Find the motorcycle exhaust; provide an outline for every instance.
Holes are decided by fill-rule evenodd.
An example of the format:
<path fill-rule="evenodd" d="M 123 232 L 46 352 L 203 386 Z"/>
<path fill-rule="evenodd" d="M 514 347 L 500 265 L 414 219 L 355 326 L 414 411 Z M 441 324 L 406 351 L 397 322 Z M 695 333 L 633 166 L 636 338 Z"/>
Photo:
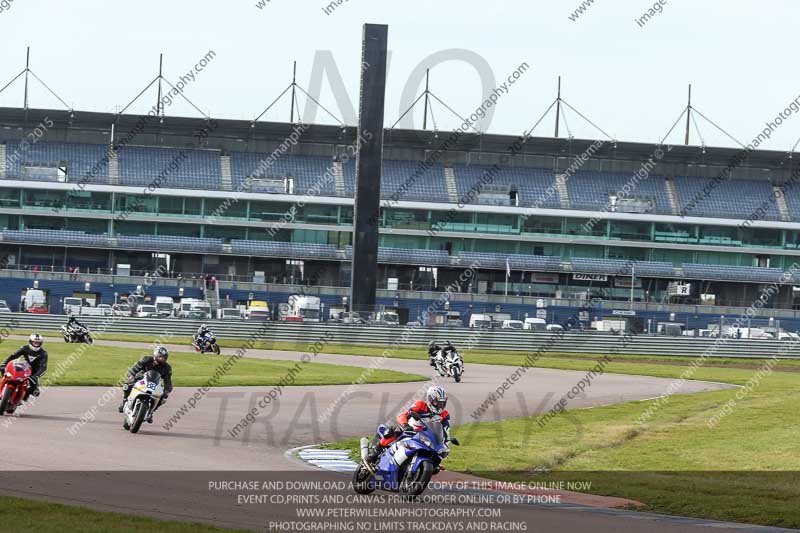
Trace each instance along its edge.
<path fill-rule="evenodd" d="M 360 441 L 360 451 L 362 460 L 366 460 L 369 453 L 369 439 L 365 437 L 362 437 Z"/>

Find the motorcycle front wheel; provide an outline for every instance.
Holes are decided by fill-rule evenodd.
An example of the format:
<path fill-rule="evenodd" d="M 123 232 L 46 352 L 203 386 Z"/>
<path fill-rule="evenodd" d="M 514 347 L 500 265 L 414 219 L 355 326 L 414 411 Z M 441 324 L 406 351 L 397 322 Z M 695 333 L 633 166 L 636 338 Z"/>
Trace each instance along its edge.
<path fill-rule="evenodd" d="M 87 334 L 85 337 L 85 341 L 86 343 L 91 345 L 94 341 L 91 335 Z"/>
<path fill-rule="evenodd" d="M 356 493 L 366 495 L 374 492 L 375 488 L 372 482 L 372 474 L 361 461 L 354 472 L 352 484 Z"/>
<path fill-rule="evenodd" d="M 461 369 L 457 366 L 453 368 L 453 376 L 455 380 L 456 384 L 461 382 Z"/>
<path fill-rule="evenodd" d="M 134 434 L 138 432 L 143 422 L 149 407 L 147 403 L 139 400 L 134 408 L 133 419 L 133 423 L 132 423 L 129 431 Z"/>
<path fill-rule="evenodd" d="M 2 397 L 0 400 L 0 417 L 4 414 L 10 402 L 11 397 L 14 393 L 14 389 L 10 386 L 6 386 L 2 393 Z"/>
<path fill-rule="evenodd" d="M 421 462 L 415 474 L 407 471 L 404 475 L 400 485 L 400 492 L 405 496 L 419 496 L 427 487 L 433 473 L 433 464 L 428 460 Z"/>
<path fill-rule="evenodd" d="M 220 348 L 218 344 L 214 344 L 213 347 L 213 351 L 216 355 L 220 355 Z"/>

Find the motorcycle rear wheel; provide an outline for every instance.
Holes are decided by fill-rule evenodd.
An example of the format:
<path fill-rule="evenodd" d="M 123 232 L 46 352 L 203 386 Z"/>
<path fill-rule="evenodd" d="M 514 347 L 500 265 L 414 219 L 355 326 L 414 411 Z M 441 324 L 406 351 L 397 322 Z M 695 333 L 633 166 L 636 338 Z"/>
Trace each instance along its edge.
<path fill-rule="evenodd" d="M 353 487 L 356 493 L 364 495 L 371 494 L 375 489 L 374 485 L 371 481 L 372 473 L 366 468 L 363 463 L 359 463 L 359 464 L 354 472 L 352 481 Z"/>
<path fill-rule="evenodd" d="M 14 392 L 13 388 L 7 385 L 2 392 L 2 397 L 0 400 L 0 417 L 5 413 L 11 398 Z"/>

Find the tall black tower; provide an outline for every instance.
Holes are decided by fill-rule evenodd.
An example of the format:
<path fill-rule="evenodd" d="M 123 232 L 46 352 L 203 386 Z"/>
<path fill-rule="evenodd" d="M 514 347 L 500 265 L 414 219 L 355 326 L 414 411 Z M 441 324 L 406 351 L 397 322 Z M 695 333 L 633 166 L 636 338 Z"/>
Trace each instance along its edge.
<path fill-rule="evenodd" d="M 351 310 L 357 312 L 371 311 L 375 308 L 378 265 L 377 261 L 379 230 L 380 189 L 382 165 L 384 109 L 388 36 L 388 25 L 365 24 L 363 30 L 358 136 L 359 145 L 357 154 L 351 289 Z"/>

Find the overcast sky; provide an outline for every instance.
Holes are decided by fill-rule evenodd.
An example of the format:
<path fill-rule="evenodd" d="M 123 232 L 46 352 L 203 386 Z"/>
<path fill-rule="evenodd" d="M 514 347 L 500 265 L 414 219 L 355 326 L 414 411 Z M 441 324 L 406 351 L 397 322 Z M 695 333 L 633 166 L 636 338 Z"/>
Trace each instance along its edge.
<path fill-rule="evenodd" d="M 451 60 L 433 67 L 431 90 L 458 113 L 468 116 L 485 98 L 479 72 L 501 84 L 523 61 L 531 66 L 498 102 L 488 132 L 517 135 L 529 129 L 555 98 L 557 75 L 563 76 L 563 98 L 617 140 L 654 142 L 662 138 L 686 105 L 687 83 L 693 83 L 693 105 L 746 144 L 800 94 L 796 55 L 800 3 L 783 0 L 764 2 L 736 0 L 666 0 L 661 12 L 641 26 L 636 22 L 654 3 L 634 0 L 596 0 L 574 21 L 570 19 L 581 0 L 543 2 L 451 0 L 434 2 L 347 0 L 326 15 L 323 9 L 331 0 L 269 0 L 260 10 L 258 0 L 212 1 L 203 0 L 112 2 L 97 0 L 0 0 L 0 34 L 3 40 L 0 88 L 24 67 L 25 45 L 31 46 L 32 69 L 76 110 L 115 111 L 132 99 L 157 73 L 158 53 L 165 53 L 165 76 L 174 83 L 212 49 L 216 55 L 185 89 L 186 96 L 212 117 L 253 119 L 289 84 L 293 59 L 298 61 L 298 84 L 313 91 L 312 70 L 322 68 L 329 53 L 343 78 L 345 91 L 332 88 L 326 73 L 319 98 L 334 114 L 352 124 L 352 111 L 338 104 L 346 97 L 356 109 L 362 23 L 388 23 L 391 57 L 387 85 L 386 124 L 391 126 L 399 116 L 409 75 L 430 56 L 475 58 L 469 62 Z M 762 148 L 788 151 L 800 137 L 800 118 L 794 115 L 780 126 Z M 569 110 L 565 116 L 574 137 L 595 138 L 603 136 Z M 706 145 L 735 146 L 734 142 L 697 117 Z M 1 106 L 22 106 L 23 84 L 19 81 L 0 94 Z M 60 107 L 34 80 L 31 86 L 31 107 Z M 433 110 L 438 129 L 454 128 L 460 121 L 434 101 Z M 285 121 L 289 118 L 289 99 L 283 100 L 263 119 Z M 168 115 L 199 116 L 189 105 L 178 100 L 166 110 Z M 130 112 L 146 112 L 156 99 L 152 90 Z M 550 116 L 534 135 L 552 135 L 554 118 Z M 683 123 L 671 135 L 671 142 L 682 142 Z M 336 123 L 320 110 L 314 122 Z M 421 105 L 415 115 L 415 126 L 421 126 Z M 701 144 L 693 127 L 693 144 Z M 420 87 L 405 92 L 420 94 Z M 298 97 L 302 109 L 306 98 Z"/>

